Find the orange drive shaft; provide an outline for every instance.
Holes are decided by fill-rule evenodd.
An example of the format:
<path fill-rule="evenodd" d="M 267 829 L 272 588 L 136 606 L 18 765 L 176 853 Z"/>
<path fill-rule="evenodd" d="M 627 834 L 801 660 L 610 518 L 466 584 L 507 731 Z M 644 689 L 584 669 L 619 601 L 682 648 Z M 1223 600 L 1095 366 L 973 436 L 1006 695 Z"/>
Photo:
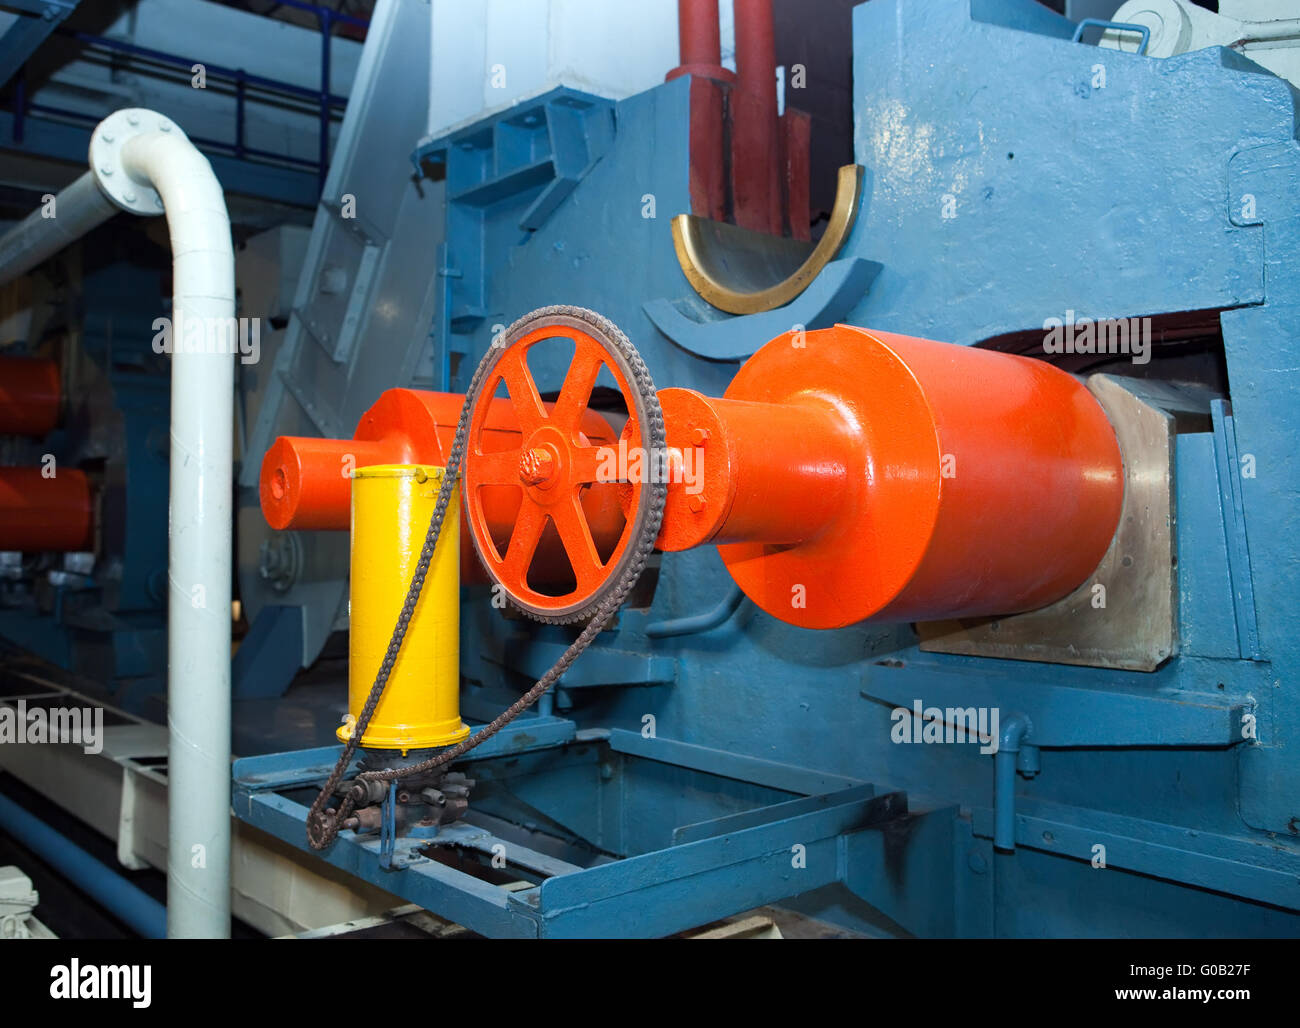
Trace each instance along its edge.
<path fill-rule="evenodd" d="M 393 388 L 385 392 L 360 421 L 353 440 L 306 437 L 279 437 L 264 456 L 260 478 L 260 499 L 264 515 L 273 529 L 347 531 L 350 524 L 352 472 L 359 467 L 407 463 L 445 466 L 464 400 L 462 395 Z M 484 490 L 483 502 L 489 526 L 508 537 L 520 507 L 523 486 L 501 486 Z M 623 515 L 616 498 L 608 492 L 594 491 L 583 501 L 594 534 L 599 539 L 617 539 L 623 528 Z M 492 401 L 483 432 L 499 449 L 520 448 L 523 439 L 510 401 L 503 398 Z M 584 415 L 582 430 L 595 443 L 611 443 L 617 438 L 604 418 L 590 411 Z M 462 577 L 473 582 L 485 580 L 467 531 L 462 534 Z M 553 561 L 541 553 L 538 574 L 568 573 L 561 553 Z"/>

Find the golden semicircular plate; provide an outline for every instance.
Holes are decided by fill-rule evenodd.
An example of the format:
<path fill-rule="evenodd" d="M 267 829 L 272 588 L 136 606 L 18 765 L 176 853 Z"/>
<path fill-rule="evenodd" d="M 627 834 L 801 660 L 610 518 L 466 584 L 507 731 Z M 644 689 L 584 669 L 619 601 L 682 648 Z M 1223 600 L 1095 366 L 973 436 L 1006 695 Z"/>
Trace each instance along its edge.
<path fill-rule="evenodd" d="M 817 244 L 779 237 L 688 214 L 677 215 L 672 222 L 674 246 L 682 270 L 697 293 L 712 306 L 733 314 L 751 314 L 771 310 L 789 303 L 803 291 L 839 251 L 852 230 L 861 201 L 864 172 L 863 166 L 845 165 L 838 170 L 836 199 L 826 230 Z"/>

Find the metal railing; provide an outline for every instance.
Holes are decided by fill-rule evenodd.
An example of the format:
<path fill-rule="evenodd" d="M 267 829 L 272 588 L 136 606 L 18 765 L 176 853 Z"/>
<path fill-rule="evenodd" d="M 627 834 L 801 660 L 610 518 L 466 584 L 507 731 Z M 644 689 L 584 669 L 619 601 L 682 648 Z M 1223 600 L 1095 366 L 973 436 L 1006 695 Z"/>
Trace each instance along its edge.
<path fill-rule="evenodd" d="M 368 21 L 301 0 L 280 0 L 281 5 L 303 10 L 315 15 L 319 22 L 322 39 L 319 88 L 315 89 L 251 72 L 241 67 L 231 67 L 64 27 L 56 30 L 56 35 L 77 41 L 89 48 L 120 54 L 137 61 L 165 65 L 189 72 L 197 65 L 202 65 L 205 75 L 232 84 L 235 101 L 235 128 L 233 141 L 195 136 L 189 138 L 201 147 L 224 151 L 236 158 L 280 163 L 316 170 L 319 188 L 323 188 L 329 165 L 330 127 L 336 110 L 346 107 L 347 98 L 333 94 L 330 88 L 332 35 L 336 25 L 347 24 L 364 29 L 368 27 Z M 316 106 L 318 114 L 318 155 L 315 161 L 249 146 L 245 140 L 249 91 L 311 102 Z M 12 107 L 12 136 L 15 143 L 23 143 L 25 120 L 29 114 L 44 114 L 85 123 L 98 123 L 102 116 L 29 101 L 24 68 L 16 78 Z M 145 74 L 150 73 L 145 67 L 138 70 Z"/>

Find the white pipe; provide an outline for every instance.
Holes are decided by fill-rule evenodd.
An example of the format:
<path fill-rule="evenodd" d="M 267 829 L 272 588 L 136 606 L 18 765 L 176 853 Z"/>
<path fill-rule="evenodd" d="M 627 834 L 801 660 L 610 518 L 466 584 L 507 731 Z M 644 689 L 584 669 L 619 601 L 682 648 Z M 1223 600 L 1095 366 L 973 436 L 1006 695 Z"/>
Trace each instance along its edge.
<path fill-rule="evenodd" d="M 232 464 L 235 310 L 233 246 L 223 191 L 208 161 L 174 125 L 152 112 L 137 112 L 139 132 L 127 135 L 120 148 L 121 171 L 128 183 L 116 182 L 106 188 L 145 204 L 155 189 L 167 219 L 173 254 L 173 278 L 169 528 L 168 689 L 169 758 L 168 937 L 230 937 L 230 859 Z"/>
<path fill-rule="evenodd" d="M 0 286 L 32 268 L 121 210 L 143 215 L 166 214 L 173 253 L 173 276 L 170 465 L 168 641 L 169 803 L 167 930 L 169 937 L 230 937 L 230 665 L 233 388 L 235 334 L 234 263 L 229 221 L 223 191 L 208 161 L 170 121 L 153 111 L 125 108 L 104 119 L 91 135 L 90 171 L 0 238 Z M 138 326 L 139 346 L 158 339 L 156 324 Z"/>

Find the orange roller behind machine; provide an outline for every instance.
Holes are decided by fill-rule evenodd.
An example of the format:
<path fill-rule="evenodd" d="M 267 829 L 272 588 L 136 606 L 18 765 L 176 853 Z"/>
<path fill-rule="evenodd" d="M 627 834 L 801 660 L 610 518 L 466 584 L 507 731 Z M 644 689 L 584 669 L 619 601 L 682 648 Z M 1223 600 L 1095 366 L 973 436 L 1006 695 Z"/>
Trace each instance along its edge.
<path fill-rule="evenodd" d="M 0 551 L 45 552 L 89 551 L 94 545 L 94 502 L 91 482 L 83 471 L 51 465 L 38 467 L 0 466 Z M 45 436 L 60 423 L 63 396 L 59 365 L 50 359 L 4 355 L 0 357 L 0 435 L 17 435 L 37 438 Z"/>

